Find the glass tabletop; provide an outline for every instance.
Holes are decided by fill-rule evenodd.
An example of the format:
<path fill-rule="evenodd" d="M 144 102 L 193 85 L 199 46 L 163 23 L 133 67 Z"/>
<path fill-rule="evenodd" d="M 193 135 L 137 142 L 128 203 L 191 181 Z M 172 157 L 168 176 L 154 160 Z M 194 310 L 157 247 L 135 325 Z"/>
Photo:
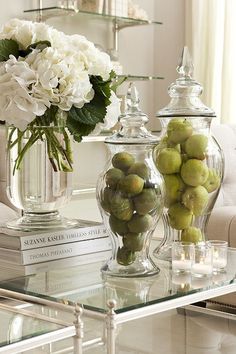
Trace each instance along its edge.
<path fill-rule="evenodd" d="M 172 271 L 169 262 L 163 261 L 156 261 L 160 269 L 159 275 L 142 278 L 134 278 L 130 279 L 110 277 L 106 279 L 102 279 L 100 270 L 102 263 L 96 263 L 49 271 L 49 272 L 18 278 L 6 281 L 0 283 L 0 287 L 6 289 L 48 299 L 54 301 L 73 305 L 77 302 L 83 304 L 84 308 L 98 312 L 103 313 L 107 312 L 107 301 L 111 299 L 116 300 L 116 313 L 121 313 L 153 304 L 162 303 L 168 300 L 175 299 L 198 292 L 217 289 L 228 286 L 230 284 L 236 284 L 235 278 L 236 260 L 236 249 L 231 248 L 228 252 L 228 264 L 226 272 L 214 274 L 210 277 L 202 278 L 197 278 L 187 274 L 181 275 L 175 275 Z"/>
<path fill-rule="evenodd" d="M 236 249 L 230 248 L 228 252 L 228 264 L 226 272 L 214 274 L 210 277 L 204 278 L 196 278 L 186 274 L 175 275 L 172 271 L 169 262 L 163 261 L 157 261 L 160 271 L 158 275 L 144 278 L 134 278 L 130 279 L 109 277 L 106 279 L 102 279 L 100 270 L 102 263 L 95 263 L 50 271 L 29 276 L 21 277 L 6 281 L 0 283 L 0 287 L 6 289 L 19 292 L 54 301 L 73 305 L 77 302 L 83 304 L 84 308 L 95 311 L 105 313 L 107 310 L 107 301 L 111 299 L 116 300 L 116 313 L 121 313 L 130 310 L 162 302 L 209 289 L 213 290 L 231 284 L 236 284 L 235 276 L 236 262 Z"/>
<path fill-rule="evenodd" d="M 0 305 L 0 329 L 1 327 L 0 336 L 0 348 L 6 346 L 10 344 L 19 342 L 26 339 L 39 336 L 48 333 L 50 333 L 63 328 L 61 325 L 40 319 L 20 313 L 6 309 L 2 309 Z"/>

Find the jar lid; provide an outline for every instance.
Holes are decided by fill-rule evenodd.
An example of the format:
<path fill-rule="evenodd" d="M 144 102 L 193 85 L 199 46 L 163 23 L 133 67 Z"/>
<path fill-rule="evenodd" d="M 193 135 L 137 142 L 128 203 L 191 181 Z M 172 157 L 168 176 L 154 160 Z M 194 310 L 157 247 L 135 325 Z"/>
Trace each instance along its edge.
<path fill-rule="evenodd" d="M 157 112 L 157 117 L 188 116 L 209 116 L 214 117 L 215 113 L 212 109 L 203 104 L 203 103 L 199 97 L 202 93 L 203 89 L 200 83 L 199 83 L 192 78 L 193 70 L 193 66 L 192 59 L 189 52 L 188 48 L 185 46 L 183 49 L 179 64 L 176 69 L 180 77 L 176 79 L 176 81 L 169 86 L 168 91 L 171 100 L 168 105 Z"/>
<path fill-rule="evenodd" d="M 138 92 L 136 88 L 133 83 L 130 83 L 125 100 L 126 107 L 124 114 L 119 115 L 119 121 L 121 126 L 118 132 L 109 137 L 105 139 L 105 143 L 116 144 L 156 144 L 159 140 L 157 136 L 153 135 L 149 132 L 145 126 L 149 119 L 147 115 L 140 110 L 139 103 L 140 102 Z"/>

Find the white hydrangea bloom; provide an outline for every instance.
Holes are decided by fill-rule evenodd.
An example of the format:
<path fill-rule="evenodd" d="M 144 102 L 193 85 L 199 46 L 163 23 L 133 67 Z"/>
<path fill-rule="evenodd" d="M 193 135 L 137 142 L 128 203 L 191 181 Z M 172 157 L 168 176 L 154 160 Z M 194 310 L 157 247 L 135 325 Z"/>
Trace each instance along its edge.
<path fill-rule="evenodd" d="M 101 76 L 104 81 L 108 80 L 112 69 L 112 64 L 110 58 L 108 54 L 103 52 L 99 49 L 95 47 L 93 43 L 88 41 L 85 37 L 76 34 L 69 37 L 70 44 L 74 49 L 78 51 L 82 51 L 84 55 L 85 65 L 90 75 Z"/>
<path fill-rule="evenodd" d="M 73 105 L 76 107 L 81 108 L 86 103 L 90 101 L 93 97 L 93 92 L 88 73 L 85 69 L 83 60 L 80 60 L 80 55 L 72 51 L 64 52 L 58 50 L 51 47 L 49 47 L 40 52 L 34 50 L 26 59 L 26 61 L 37 74 L 38 78 L 38 84 L 32 87 L 33 96 L 37 97 L 48 98 L 51 103 L 58 106 L 62 110 L 69 111 Z"/>
<path fill-rule="evenodd" d="M 1 66 L 0 79 L 0 120 L 5 120 L 8 124 L 12 124 L 21 130 L 25 130 L 28 124 L 32 122 L 37 116 L 42 116 L 50 105 L 48 99 L 38 98 L 33 97 L 29 88 L 37 82 L 37 76 L 33 70 L 32 71 L 26 62 L 18 62 L 12 55 L 9 60 Z"/>
<path fill-rule="evenodd" d="M 18 42 L 20 49 L 25 49 L 31 44 L 35 41 L 33 40 L 34 34 L 34 26 L 33 22 L 16 19 L 12 19 L 7 23 L 4 26 L 1 31 L 0 35 L 0 39 L 12 39 Z"/>
<path fill-rule="evenodd" d="M 12 55 L 6 62 L 0 63 L 0 120 L 6 120 L 8 124 L 13 124 L 23 131 L 36 117 L 41 117 L 52 104 L 58 107 L 63 111 L 69 111 L 73 105 L 78 108 L 82 108 L 84 104 L 90 102 L 94 96 L 94 91 L 90 79 L 90 75 L 101 76 L 104 81 L 109 79 L 112 68 L 112 64 L 109 56 L 95 47 L 93 43 L 87 40 L 84 36 L 76 35 L 69 36 L 43 23 L 36 23 L 29 21 L 14 19 L 8 22 L 3 28 L 0 34 L 0 39 L 12 39 L 18 42 L 20 49 L 25 49 L 34 43 L 41 41 L 49 41 L 52 45 L 42 50 L 35 49 L 24 58 L 22 57 L 16 58 Z M 119 113 L 119 101 L 112 91 L 111 98 L 111 103 L 107 108 L 107 114 L 103 123 L 98 124 L 93 133 L 104 129 L 108 129 L 116 123 Z"/>

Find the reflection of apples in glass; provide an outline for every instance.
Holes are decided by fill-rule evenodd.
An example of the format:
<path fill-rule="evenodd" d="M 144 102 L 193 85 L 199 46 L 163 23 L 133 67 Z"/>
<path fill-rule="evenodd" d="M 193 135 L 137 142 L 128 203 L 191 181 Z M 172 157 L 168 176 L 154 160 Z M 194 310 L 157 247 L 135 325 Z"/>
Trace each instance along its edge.
<path fill-rule="evenodd" d="M 200 242 L 203 241 L 203 238 L 201 230 L 199 228 L 192 226 L 190 226 L 182 231 L 181 236 L 181 241 L 186 242 L 190 242 L 195 243 L 195 244 Z"/>
<path fill-rule="evenodd" d="M 165 202 L 165 206 L 168 207 L 172 204 L 176 202 L 181 200 L 181 196 L 185 186 L 181 178 L 178 174 L 173 174 L 169 175 L 164 175 L 165 186 L 166 188 Z"/>
<path fill-rule="evenodd" d="M 208 177 L 206 181 L 203 185 L 209 193 L 213 192 L 215 190 L 220 186 L 220 182 L 221 182 L 220 178 L 215 169 L 209 169 L 209 172 Z"/>
<path fill-rule="evenodd" d="M 178 230 L 182 230 L 190 226 L 193 218 L 193 216 L 192 212 L 183 205 L 180 203 L 175 203 L 169 207 L 168 213 L 171 227 Z"/>
<path fill-rule="evenodd" d="M 207 205 L 209 197 L 207 190 L 202 186 L 199 186 L 195 187 L 188 187 L 184 192 L 182 196 L 182 201 L 185 206 L 190 210 L 192 211 L 195 216 L 198 216 L 202 214 L 204 210 Z"/>

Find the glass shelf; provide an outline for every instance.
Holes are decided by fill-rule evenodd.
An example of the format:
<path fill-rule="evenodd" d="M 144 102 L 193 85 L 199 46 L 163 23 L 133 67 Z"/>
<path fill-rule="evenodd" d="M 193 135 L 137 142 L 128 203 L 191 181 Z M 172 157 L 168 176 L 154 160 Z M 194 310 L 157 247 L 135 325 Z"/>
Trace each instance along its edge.
<path fill-rule="evenodd" d="M 117 78 L 125 78 L 125 81 L 123 82 L 128 81 L 144 81 L 159 80 L 163 80 L 164 78 L 165 77 L 157 76 L 146 76 L 138 75 L 122 74 L 117 76 L 119 77 Z"/>
<path fill-rule="evenodd" d="M 145 20 L 136 19 L 134 18 L 122 17 L 100 13 L 90 12 L 80 10 L 66 9 L 58 7 L 45 7 L 47 8 L 37 9 L 32 9 L 26 10 L 23 12 L 28 13 L 39 13 L 43 20 L 45 20 L 54 17 L 56 17 L 68 15 L 72 16 L 73 15 L 77 15 L 86 17 L 90 16 L 91 19 L 98 19 L 107 20 L 113 22 L 114 22 L 118 25 L 118 29 L 121 29 L 126 27 L 144 25 L 149 25 L 153 24 L 154 25 L 159 25 L 163 23 L 159 21 Z"/>

